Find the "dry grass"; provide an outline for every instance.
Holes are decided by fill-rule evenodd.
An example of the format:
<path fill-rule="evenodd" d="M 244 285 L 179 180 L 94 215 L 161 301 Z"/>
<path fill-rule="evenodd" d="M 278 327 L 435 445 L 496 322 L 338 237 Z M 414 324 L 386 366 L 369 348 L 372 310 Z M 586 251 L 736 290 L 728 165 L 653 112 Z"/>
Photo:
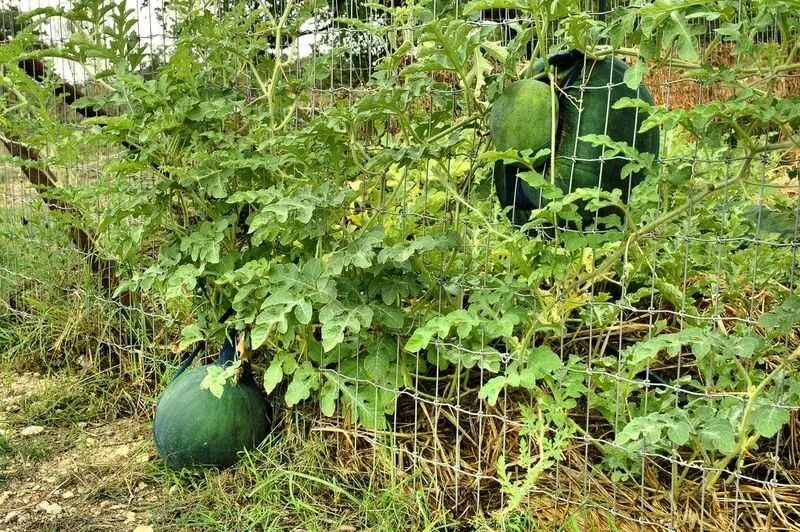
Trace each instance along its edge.
<path fill-rule="evenodd" d="M 688 75 L 685 71 L 670 67 L 664 67 L 651 70 L 644 80 L 650 90 L 657 105 L 662 105 L 670 109 L 688 109 L 700 104 L 712 101 L 726 101 L 735 96 L 737 91 L 732 85 L 719 82 L 713 83 L 705 83 Z M 781 98 L 800 96 L 800 70 L 790 71 L 769 79 L 746 79 L 745 83 L 753 88 L 762 90 Z M 731 66 L 734 61 L 730 46 L 720 44 L 706 61 L 709 66 Z"/>
<path fill-rule="evenodd" d="M 614 480 L 601 464 L 605 446 L 614 440 L 611 425 L 581 405 L 570 415 L 586 434 L 573 438 L 560 463 L 544 471 L 518 511 L 534 517 L 536 525 L 551 531 L 571 522 L 575 530 L 612 530 L 633 531 L 704 530 L 713 531 L 746 530 L 800 530 L 800 469 L 800 433 L 797 414 L 776 440 L 760 440 L 758 449 L 749 451 L 741 468 L 732 468 L 708 491 L 702 489 L 714 463 L 686 452 L 661 457 L 652 455 L 642 456 L 642 473 L 625 481 Z M 382 432 L 356 427 L 346 418 L 327 419 L 308 414 L 314 431 L 327 435 L 336 470 L 366 473 L 381 470 L 400 479 L 414 477 L 427 496 L 430 507 L 450 509 L 456 519 L 470 521 L 499 511 L 501 516 L 509 496 L 503 493 L 497 469 L 498 459 L 503 456 L 514 479 L 521 479 L 527 471 L 520 467 L 520 433 L 525 427 L 520 406 L 536 404 L 529 392 L 507 391 L 493 408 L 476 397 L 480 379 L 469 383 L 469 390 L 452 399 L 446 399 L 450 374 L 424 388 L 425 396 L 409 391 L 400 395 L 390 431 Z M 741 302 L 753 300 L 757 314 L 768 311 L 777 304 L 769 290 L 743 293 Z M 748 305 L 727 305 L 728 316 L 719 321 L 720 330 L 731 333 L 737 321 L 749 317 Z M 637 341 L 642 332 L 633 320 L 622 330 L 627 342 Z M 589 339 L 576 334 L 571 341 L 578 352 L 586 350 Z M 686 353 L 684 370 L 687 374 L 698 371 Z M 595 342 L 605 334 L 598 329 L 593 336 Z M 651 368 L 655 372 L 663 369 L 656 364 Z M 616 334 L 619 324 L 608 329 Z M 795 346 L 800 338 L 788 339 Z"/>
<path fill-rule="evenodd" d="M 702 474 L 691 475 L 674 495 L 668 460 L 646 460 L 643 476 L 637 481 L 615 482 L 597 465 L 599 456 L 593 445 L 603 441 L 599 439 L 588 444 L 577 440 L 566 452 L 563 461 L 540 477 L 518 511 L 534 517 L 536 524 L 546 530 L 554 530 L 572 520 L 580 530 L 664 531 L 671 530 L 800 530 L 800 494 L 793 488 L 730 478 L 727 484 L 721 483 L 711 492 L 701 493 Z M 451 406 L 430 407 L 408 400 L 400 416 L 422 419 L 417 425 L 400 424 L 396 435 L 382 434 L 349 426 L 342 420 L 316 420 L 313 430 L 327 434 L 337 462 L 336 468 L 343 471 L 364 472 L 374 471 L 376 467 L 392 469 L 398 479 L 417 474 L 431 506 L 451 509 L 456 519 L 469 520 L 501 510 L 506 499 L 496 478 L 495 464 L 501 455 L 513 464 L 518 452 L 518 427 L 510 420 L 517 419 L 512 411 L 488 411 L 480 418 L 465 416 L 455 426 Z M 784 474 L 794 483 L 800 482 L 800 468 L 796 466 Z M 432 430 L 427 418 L 437 419 L 436 429 Z M 703 465 L 695 464 L 699 472 Z"/>

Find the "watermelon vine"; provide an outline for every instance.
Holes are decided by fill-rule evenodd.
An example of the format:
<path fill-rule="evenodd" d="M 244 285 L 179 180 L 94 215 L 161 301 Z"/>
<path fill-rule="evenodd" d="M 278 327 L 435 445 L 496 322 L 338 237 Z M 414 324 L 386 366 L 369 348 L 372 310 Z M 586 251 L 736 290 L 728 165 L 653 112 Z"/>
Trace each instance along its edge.
<path fill-rule="evenodd" d="M 173 2 L 178 17 L 173 51 L 167 62 L 147 72 L 123 11 L 106 36 L 78 34 L 60 50 L 31 50 L 35 26 L 55 13 L 88 25 L 112 7 L 102 0 L 88 0 L 72 11 L 34 13 L 13 44 L 2 48 L 3 82 L 26 98 L 3 96 L 3 134 L 23 133 L 35 143 L 54 145 L 52 162 L 80 161 L 81 151 L 133 143 L 141 149 L 104 158 L 98 181 L 64 188 L 59 193 L 88 219 L 106 256 L 117 261 L 125 276 L 118 290 L 160 299 L 182 321 L 181 350 L 201 341 L 219 344 L 226 328 L 244 332 L 263 370 L 263 388 L 291 407 L 315 400 L 324 415 L 342 414 L 367 428 L 386 429 L 404 390 L 414 397 L 439 396 L 419 376 L 447 376 L 492 408 L 503 395 L 526 389 L 539 408 L 524 415 L 534 425 L 559 431 L 545 463 L 528 462 L 531 471 L 557 460 L 570 437 L 585 429 L 572 418 L 588 409 L 601 415 L 615 436 L 604 448 L 605 464 L 619 478 L 638 474 L 640 452 L 683 453 L 724 469 L 762 439 L 774 437 L 789 421 L 790 405 L 800 400 L 795 330 L 799 305 L 790 271 L 794 248 L 786 243 L 787 230 L 758 224 L 751 211 L 767 200 L 775 212 L 794 217 L 787 198 L 765 196 L 752 185 L 753 177 L 777 167 L 788 150 L 799 147 L 800 101 L 753 87 L 752 79 L 797 68 L 797 11 L 783 10 L 781 2 L 759 2 L 755 16 L 739 20 L 733 3 L 721 1 L 702 6 L 659 1 L 633 5 L 604 21 L 586 16 L 579 1 L 535 2 L 477 0 L 464 6 L 438 1 L 384 9 L 396 24 L 357 26 L 392 44 L 364 85 L 347 86 L 337 70 L 347 52 L 336 48 L 303 61 L 264 51 L 264 37 L 291 38 L 316 7 L 312 2 L 288 2 L 283 11 L 268 15 L 237 4 L 219 15 L 188 1 Z M 512 82 L 541 74 L 555 95 L 558 76 L 548 57 L 577 50 L 583 61 L 627 66 L 611 81 L 625 93 L 610 110 L 643 117 L 634 127 L 650 147 L 613 138 L 607 131 L 570 133 L 592 159 L 625 159 L 615 186 L 572 189 L 555 179 L 557 150 L 500 151 L 492 144 L 488 117 L 492 105 Z M 73 105 L 119 110 L 69 126 L 45 118 L 53 96 L 23 76 L 20 59 L 65 56 L 89 64 L 99 56 L 109 63 L 97 80 L 104 90 Z M 667 64 L 705 81 L 723 80 L 737 95 L 684 109 L 667 109 L 639 96 L 651 69 Z M 548 201 L 531 203 L 519 219 L 497 202 L 492 170 L 498 162 L 517 164 L 522 179 Z M 494 26 L 477 23 L 475 14 L 487 9 L 514 9 L 537 23 L 502 43 Z M 753 317 L 750 307 L 758 287 L 768 287 L 767 304 L 753 320 L 724 320 L 723 310 Z M 694 371 L 642 374 L 650 368 L 671 367 L 684 357 L 694 359 Z M 756 36 L 770 20 L 781 28 L 780 43 L 760 43 Z M 735 66 L 712 65 L 709 54 L 725 45 Z M 580 341 L 590 331 L 622 335 L 617 343 Z M 700 29 L 712 19 L 719 28 L 700 46 Z M 754 232 L 776 246 L 749 244 L 746 237 Z M 582 209 L 603 215 L 603 227 L 594 226 Z M 641 328 L 640 312 L 650 309 L 647 332 Z M 319 90 L 321 80 L 335 79 L 334 90 Z M 216 320 L 230 308 L 234 314 L 223 324 Z"/>

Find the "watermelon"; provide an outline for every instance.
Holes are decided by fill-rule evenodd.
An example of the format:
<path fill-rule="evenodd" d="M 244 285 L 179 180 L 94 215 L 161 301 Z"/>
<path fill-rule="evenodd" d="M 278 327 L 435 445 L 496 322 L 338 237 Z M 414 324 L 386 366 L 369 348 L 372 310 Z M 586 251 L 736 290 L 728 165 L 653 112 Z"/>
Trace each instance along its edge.
<path fill-rule="evenodd" d="M 493 103 L 489 115 L 489 129 L 497 150 L 530 150 L 537 151 L 550 145 L 552 130 L 552 104 L 558 100 L 553 99 L 549 85 L 535 79 L 524 79 L 510 84 Z"/>
<path fill-rule="evenodd" d="M 216 363 L 184 371 L 173 380 L 159 399 L 153 424 L 153 435 L 158 452 L 167 465 L 173 468 L 196 466 L 228 467 L 237 461 L 239 451 L 255 448 L 269 433 L 268 413 L 268 404 L 248 373 L 237 383 L 226 381 L 220 399 L 207 390 L 200 387 L 211 366 L 223 367 L 231 362 L 234 350 L 232 341 L 227 341 Z"/>
<path fill-rule="evenodd" d="M 623 141 L 635 147 L 639 152 L 657 155 L 659 150 L 658 129 L 652 129 L 642 133 L 638 131 L 647 114 L 634 108 L 613 109 L 613 105 L 623 97 L 637 98 L 652 104 L 653 99 L 644 83 L 635 90 L 624 84 L 623 80 L 627 65 L 615 58 L 593 61 L 584 59 L 582 54 L 574 52 L 559 55 L 550 60 L 567 71 L 559 104 L 559 119 L 556 142 L 555 184 L 566 194 L 578 188 L 599 188 L 608 191 L 619 188 L 623 193 L 623 198 L 628 198 L 631 189 L 643 181 L 644 173 L 638 172 L 624 178 L 620 174 L 627 161 L 622 155 L 601 161 L 603 148 L 577 139 L 586 134 L 608 135 L 613 141 Z M 513 205 L 512 221 L 516 224 L 524 223 L 533 209 L 543 207 L 547 201 L 540 193 L 517 177 L 521 169 L 518 165 L 499 162 L 493 168 L 493 177 L 498 197 L 504 207 Z M 590 222 L 596 213 L 582 210 L 584 222 Z M 536 170 L 549 176 L 549 168 L 545 164 Z"/>
<path fill-rule="evenodd" d="M 625 142 L 634 147 L 641 153 L 645 152 L 657 155 L 659 148 L 659 133 L 657 127 L 642 133 L 638 131 L 647 116 L 641 111 L 634 108 L 613 109 L 613 105 L 622 98 L 638 98 L 652 105 L 653 99 L 646 86 L 642 84 L 635 90 L 624 84 L 623 79 L 628 66 L 619 59 L 609 59 L 588 62 L 583 69 L 583 76 L 578 75 L 576 80 L 566 88 L 560 119 L 564 123 L 558 140 L 556 170 L 560 186 L 565 192 L 581 187 L 622 190 L 624 199 L 628 197 L 630 189 L 642 182 L 644 176 L 641 171 L 623 179 L 620 173 L 628 161 L 621 155 L 611 159 L 602 160 L 603 147 L 579 140 L 581 136 L 589 134 L 608 135 L 612 140 Z"/>

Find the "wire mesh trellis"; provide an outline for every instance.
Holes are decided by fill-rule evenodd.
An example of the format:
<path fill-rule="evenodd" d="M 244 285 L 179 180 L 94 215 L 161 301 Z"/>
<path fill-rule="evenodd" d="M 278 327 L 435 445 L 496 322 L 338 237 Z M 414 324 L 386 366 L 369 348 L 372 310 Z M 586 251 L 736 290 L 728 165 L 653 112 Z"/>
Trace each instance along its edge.
<path fill-rule="evenodd" d="M 388 467 L 396 476 L 422 471 L 413 484 L 459 518 L 503 507 L 523 489 L 529 510 L 543 523 L 555 523 L 574 513 L 582 528 L 658 529 L 797 529 L 799 512 L 794 393 L 778 384 L 775 398 L 752 404 L 753 391 L 697 386 L 697 375 L 714 373 L 709 357 L 729 357 L 725 350 L 742 348 L 732 355 L 743 372 L 728 379 L 747 379 L 754 348 L 737 333 L 765 327 L 761 317 L 779 305 L 775 293 L 794 293 L 797 235 L 796 151 L 778 160 L 766 152 L 743 156 L 701 151 L 698 140 L 665 126 L 658 163 L 686 179 L 685 206 L 672 234 L 659 234 L 659 225 L 645 226 L 639 241 L 617 256 L 623 270 L 615 289 L 590 283 L 581 299 L 564 292 L 540 301 L 569 316 L 581 315 L 549 345 L 565 369 L 561 376 L 565 389 L 573 380 L 586 389 L 580 401 L 565 397 L 574 426 L 568 431 L 542 425 L 544 403 L 532 391 L 503 387 L 492 401 L 480 393 L 492 379 L 517 370 L 510 349 L 484 341 L 469 344 L 452 335 L 433 336 L 425 354 L 417 353 L 410 383 L 398 390 L 366 373 L 355 376 L 328 368 L 339 388 L 360 386 L 395 397 L 388 430 L 359 427 L 341 411 L 335 416 L 311 416 L 311 429 L 329 434 L 342 466 L 357 469 Z M 94 346 L 164 359 L 167 332 L 176 321 L 163 304 L 131 305 L 94 284 L 83 260 L 39 201 L 29 179 L 19 175 L 19 156 L 3 166 L 4 260 L 0 272 L 7 318 L 23 323 L 37 312 L 12 298 L 59 299 L 66 289 L 81 295 L 82 312 L 104 312 L 108 305 L 126 310 L 122 323 L 141 323 L 141 334 L 132 335 L 119 321 L 112 326 L 99 317 Z M 312 70 L 308 96 L 295 110 L 295 123 L 342 103 L 352 106 L 378 90 L 369 78 L 379 74 L 383 59 L 406 44 L 418 51 L 423 48 L 416 31 L 424 24 L 411 15 L 400 21 L 394 7 L 344 1 L 300 25 L 291 39 L 263 40 L 264 53 L 291 59 L 298 73 L 325 56 L 331 58 L 326 69 Z M 438 169 L 429 164 L 423 168 L 401 168 L 398 189 L 410 197 L 416 180 L 422 199 L 419 210 L 409 200 L 394 206 L 389 200 L 390 186 L 381 181 L 380 205 L 359 205 L 352 214 L 368 213 L 385 225 L 414 225 L 425 236 L 451 231 L 461 236 L 454 256 L 463 266 L 462 276 L 448 280 L 449 270 L 430 272 L 440 281 L 430 297 L 444 314 L 456 291 L 461 311 L 482 298 L 517 299 L 540 297 L 518 281 L 502 285 L 497 263 L 512 275 L 519 259 L 495 256 L 491 231 L 505 231 L 503 218 L 491 216 L 488 229 L 459 214 L 462 206 L 454 195 L 432 197 Z M 711 460 L 705 451 L 726 431 L 740 428 L 720 422 L 672 416 L 696 399 L 765 415 L 785 415 L 791 420 L 771 437 L 757 440 L 769 450 L 716 449 L 736 460 Z M 728 85 L 702 80 L 671 64 L 651 68 L 645 78 L 657 104 L 668 110 L 692 108 L 734 96 Z M 138 68 L 156 73 L 175 52 L 172 26 L 181 19 L 166 6 L 151 2 L 131 5 L 145 57 Z M 422 105 L 456 123 L 463 118 L 458 102 L 464 91 L 447 73 L 429 72 L 436 82 Z M 65 80 L 89 94 L 99 91 L 88 73 L 103 71 L 102 60 L 85 65 L 56 59 L 50 65 L 58 75 L 41 81 L 57 87 Z M 73 167 L 51 167 L 56 179 L 67 186 L 98 178 L 103 161 L 123 156 L 106 148 Z M 467 18 L 472 26 L 498 26 L 505 44 L 535 21 L 502 8 L 491 13 L 492 19 Z M 763 96 L 797 97 L 797 70 L 787 69 L 753 84 L 768 87 Z M 388 139 L 402 113 L 364 130 L 362 141 L 371 148 L 393 149 Z M 39 38 L 51 47 L 70 40 L 69 21 L 54 17 Z M 601 20 L 624 13 L 628 4 L 601 1 L 584 5 L 586 15 Z M 769 227 L 775 202 L 788 206 L 794 220 L 777 240 Z M 49 128 L 65 135 L 70 128 L 81 128 L 72 109 L 60 105 Z M 645 283 L 628 284 L 626 266 L 637 260 L 653 272 Z M 724 46 L 702 57 L 711 66 L 736 60 Z M 43 141 L 30 129 L 45 161 L 65 143 Z M 478 161 L 476 150 L 448 154 L 447 165 Z M 249 5 L 255 13 L 280 18 L 286 6 Z M 756 215 L 754 225 L 741 223 L 741 202 L 748 197 Z M 714 210 L 702 175 L 718 175 Z M 391 348 L 396 351 L 395 370 L 399 372 L 406 338 L 399 334 Z M 544 460 L 546 442 L 561 445 L 560 460 Z M 708 443 L 685 450 L 681 429 Z M 352 24 L 335 24 L 334 16 L 367 21 L 372 33 Z M 776 25 L 755 35 L 764 42 L 780 41 Z M 710 20 L 699 42 L 711 43 L 718 25 Z M 687 337 L 677 348 L 664 342 L 662 332 Z M 564 243 L 582 232 L 568 226 L 559 230 Z M 703 489 L 710 479 L 722 474 L 734 481 Z M 486 197 L 486 189 L 468 188 L 466 201 Z M 584 78 L 581 92 L 623 85 L 622 81 L 591 87 Z M 2 24 L 10 38 L 14 29 L 8 8 Z M 769 359 L 759 371 L 768 374 L 782 363 Z M 796 343 L 790 332 L 780 339 L 790 352 Z M 34 2 L 18 6 L 21 13 L 46 5 Z M 250 83 L 241 89 L 249 102 L 256 98 Z M 546 32 L 547 41 L 557 44 L 564 34 Z M 220 18 L 233 6 L 212 6 Z M 749 18 L 748 6 L 740 3 L 738 17 Z M 655 357 L 659 350 L 670 350 L 671 358 Z M 58 272 L 57 276 L 41 277 L 39 271 Z M 429 205 L 440 201 L 446 206 L 438 211 Z M 633 355 L 642 355 L 641 364 L 630 363 Z M 42 256 L 56 264 L 43 268 Z M 657 444 L 664 436 L 675 445 Z M 534 336 L 531 348 L 542 347 Z"/>

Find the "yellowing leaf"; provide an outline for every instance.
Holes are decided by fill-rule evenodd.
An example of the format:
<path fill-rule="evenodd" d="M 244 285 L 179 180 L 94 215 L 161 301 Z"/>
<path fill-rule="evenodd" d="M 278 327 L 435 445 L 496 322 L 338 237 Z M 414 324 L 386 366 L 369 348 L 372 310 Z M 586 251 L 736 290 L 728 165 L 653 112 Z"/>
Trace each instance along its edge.
<path fill-rule="evenodd" d="M 594 253 L 592 248 L 587 247 L 583 249 L 581 262 L 583 267 L 586 272 L 591 273 L 594 271 Z"/>

